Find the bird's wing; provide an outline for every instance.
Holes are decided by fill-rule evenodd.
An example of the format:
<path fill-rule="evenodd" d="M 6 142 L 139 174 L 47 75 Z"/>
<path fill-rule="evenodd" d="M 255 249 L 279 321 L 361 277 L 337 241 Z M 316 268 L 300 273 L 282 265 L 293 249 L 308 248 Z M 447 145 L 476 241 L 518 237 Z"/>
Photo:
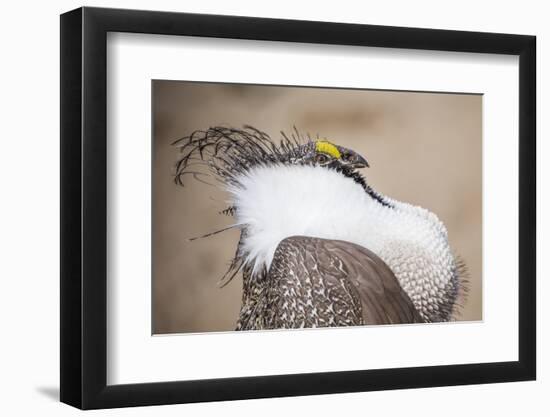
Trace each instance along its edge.
<path fill-rule="evenodd" d="M 374 324 L 408 323 L 421 322 L 421 318 L 389 267 L 373 252 L 361 246 L 349 242 L 301 236 L 297 236 L 284 239 L 279 243 L 266 278 L 268 282 L 268 290 L 266 306 L 266 328 L 277 328 L 317 327 Z"/>

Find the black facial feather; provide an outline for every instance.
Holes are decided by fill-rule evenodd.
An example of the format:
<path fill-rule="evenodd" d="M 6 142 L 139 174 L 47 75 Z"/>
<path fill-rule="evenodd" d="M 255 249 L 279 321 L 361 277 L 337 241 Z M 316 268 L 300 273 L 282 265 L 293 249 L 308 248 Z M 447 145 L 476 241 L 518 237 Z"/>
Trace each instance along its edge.
<path fill-rule="evenodd" d="M 391 203 L 387 201 L 377 192 L 371 187 L 367 184 L 365 179 L 360 172 L 345 166 L 334 167 L 334 169 L 342 173 L 346 176 L 353 179 L 356 183 L 360 184 L 363 188 L 371 197 L 384 206 L 392 208 L 395 207 Z"/>

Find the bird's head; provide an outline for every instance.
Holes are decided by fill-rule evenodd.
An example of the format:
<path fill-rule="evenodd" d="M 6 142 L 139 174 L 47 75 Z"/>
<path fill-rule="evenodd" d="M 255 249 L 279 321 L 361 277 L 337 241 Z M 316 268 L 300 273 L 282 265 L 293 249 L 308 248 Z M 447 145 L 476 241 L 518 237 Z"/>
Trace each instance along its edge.
<path fill-rule="evenodd" d="M 302 145 L 298 146 L 295 152 L 297 156 L 291 160 L 291 162 L 312 165 L 339 168 L 357 169 L 369 167 L 367 160 L 356 152 L 350 149 L 336 145 L 325 139 L 323 140 L 312 141 Z"/>

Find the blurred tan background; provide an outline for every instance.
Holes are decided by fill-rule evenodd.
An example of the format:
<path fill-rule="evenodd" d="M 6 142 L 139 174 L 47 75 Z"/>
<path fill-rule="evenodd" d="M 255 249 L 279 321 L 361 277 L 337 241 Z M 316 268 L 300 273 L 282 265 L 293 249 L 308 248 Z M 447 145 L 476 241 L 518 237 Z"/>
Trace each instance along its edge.
<path fill-rule="evenodd" d="M 154 80 L 153 85 L 153 287 L 153 334 L 234 330 L 239 310 L 242 281 L 240 275 L 223 289 L 217 285 L 235 251 L 239 233 L 234 230 L 190 242 L 189 238 L 199 236 L 231 224 L 231 218 L 217 213 L 227 207 L 225 194 L 215 187 L 205 185 L 189 176 L 185 178 L 185 188 L 173 183 L 173 165 L 179 154 L 170 143 L 194 131 L 216 125 L 239 127 L 248 124 L 266 132 L 278 141 L 280 129 L 290 132 L 294 125 L 302 132 L 327 138 L 340 145 L 354 149 L 367 158 L 372 168 L 363 171 L 369 184 L 382 193 L 402 201 L 422 206 L 437 214 L 447 227 L 452 248 L 465 260 L 469 270 L 470 290 L 460 320 L 480 320 L 482 316 L 482 170 L 482 96 L 472 95 L 243 85 Z"/>

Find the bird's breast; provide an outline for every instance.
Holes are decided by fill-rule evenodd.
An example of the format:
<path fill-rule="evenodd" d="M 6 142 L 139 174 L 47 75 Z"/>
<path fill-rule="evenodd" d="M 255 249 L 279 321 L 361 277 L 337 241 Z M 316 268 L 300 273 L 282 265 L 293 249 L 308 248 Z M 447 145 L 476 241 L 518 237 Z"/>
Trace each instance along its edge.
<path fill-rule="evenodd" d="M 444 288 L 453 277 L 454 259 L 448 243 L 446 230 L 434 214 L 422 208 L 392 200 L 395 207 L 389 207 L 381 204 L 369 196 L 360 184 L 334 170 L 321 167 L 274 165 L 276 166 L 254 168 L 239 178 L 239 185 L 229 187 L 232 203 L 236 207 L 237 223 L 247 231 L 241 243 L 241 251 L 255 272 L 270 267 L 277 246 L 283 239 L 293 236 L 307 236 L 352 242 L 371 250 L 387 263 L 411 298 L 421 304 L 426 297 L 438 297 L 440 287 Z"/>

